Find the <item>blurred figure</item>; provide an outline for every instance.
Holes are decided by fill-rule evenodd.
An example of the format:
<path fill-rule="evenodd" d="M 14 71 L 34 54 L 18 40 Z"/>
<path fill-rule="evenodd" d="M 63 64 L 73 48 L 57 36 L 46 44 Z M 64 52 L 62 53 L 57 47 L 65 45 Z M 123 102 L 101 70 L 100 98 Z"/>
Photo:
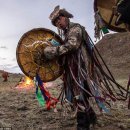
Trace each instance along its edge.
<path fill-rule="evenodd" d="M 7 82 L 8 80 L 8 76 L 9 78 L 8 72 L 7 72 L 3 70 L 2 74 L 3 80 L 4 78 L 3 82 Z"/>

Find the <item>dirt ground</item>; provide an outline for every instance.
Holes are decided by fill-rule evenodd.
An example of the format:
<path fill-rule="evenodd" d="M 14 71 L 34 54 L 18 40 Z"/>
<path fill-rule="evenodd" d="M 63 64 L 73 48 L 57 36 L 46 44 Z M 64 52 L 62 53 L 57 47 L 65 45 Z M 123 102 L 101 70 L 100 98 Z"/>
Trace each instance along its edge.
<path fill-rule="evenodd" d="M 63 110 L 59 104 L 57 107 L 58 112 L 54 112 L 53 108 L 49 111 L 39 105 L 37 100 L 35 96 L 35 88 L 33 87 L 26 89 L 22 88 L 16 88 L 17 83 L 20 81 L 21 75 L 19 74 L 10 74 L 10 76 L 8 82 L 3 82 L 2 76 L 1 78 L 0 76 L 0 130 L 52 130 L 76 130 L 76 118 L 72 116 L 71 112 L 65 116 Z M 127 109 L 127 102 L 118 102 L 113 105 L 113 106 L 110 113 L 106 114 L 97 112 L 98 120 L 97 124 L 96 124 L 95 128 L 92 128 L 92 130 L 130 130 L 130 110 Z M 62 83 L 58 81 L 55 81 L 54 85 L 54 89 L 50 88 L 51 93 L 55 96 L 57 95 L 57 90 L 61 89 L 57 86 Z"/>

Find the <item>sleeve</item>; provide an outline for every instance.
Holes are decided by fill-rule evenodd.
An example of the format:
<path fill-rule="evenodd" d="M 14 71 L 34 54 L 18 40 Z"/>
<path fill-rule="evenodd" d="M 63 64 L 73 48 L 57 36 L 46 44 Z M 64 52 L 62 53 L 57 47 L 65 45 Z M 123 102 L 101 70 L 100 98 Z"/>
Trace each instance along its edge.
<path fill-rule="evenodd" d="M 57 47 L 51 47 L 49 46 L 44 49 L 44 54 L 47 59 L 52 59 L 58 56 L 60 56 L 68 53 L 72 51 L 77 50 L 80 46 L 80 45 L 82 42 L 82 30 L 80 26 L 75 26 L 73 27 L 69 30 L 69 32 L 67 38 L 68 39 L 66 43 L 63 45 L 61 45 Z"/>

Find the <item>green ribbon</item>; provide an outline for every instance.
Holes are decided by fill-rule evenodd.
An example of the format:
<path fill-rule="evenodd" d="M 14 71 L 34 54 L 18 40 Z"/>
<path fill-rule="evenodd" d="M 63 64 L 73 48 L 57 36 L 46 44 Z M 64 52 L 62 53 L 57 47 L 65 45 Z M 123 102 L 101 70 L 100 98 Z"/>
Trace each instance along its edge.
<path fill-rule="evenodd" d="M 42 93 L 40 89 L 36 80 L 36 77 L 34 77 L 34 85 L 36 89 L 36 97 L 38 101 L 41 106 L 45 106 L 45 101 L 42 95 Z"/>
<path fill-rule="evenodd" d="M 36 96 L 38 101 L 41 106 L 45 106 L 45 100 L 44 100 L 40 89 L 39 88 L 38 86 L 38 92 L 37 90 Z"/>
<path fill-rule="evenodd" d="M 104 34 L 105 34 L 109 33 L 108 29 L 104 26 L 105 27 L 101 27 L 103 28 L 101 29 Z"/>

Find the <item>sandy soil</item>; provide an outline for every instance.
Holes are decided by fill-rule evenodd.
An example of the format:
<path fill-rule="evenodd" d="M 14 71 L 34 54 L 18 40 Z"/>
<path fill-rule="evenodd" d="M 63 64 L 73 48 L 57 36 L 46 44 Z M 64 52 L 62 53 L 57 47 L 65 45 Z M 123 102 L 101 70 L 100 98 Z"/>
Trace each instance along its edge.
<path fill-rule="evenodd" d="M 35 96 L 35 89 L 36 88 L 32 87 L 28 89 L 18 88 L 15 87 L 20 80 L 21 76 L 22 75 L 16 74 L 10 74 L 10 76 L 8 82 L 3 82 L 1 76 L 0 79 L 0 128 L 4 128 L 2 127 L 8 128 L 8 130 L 76 130 L 76 118 L 71 115 L 74 113 L 69 113 L 66 117 L 60 105 L 57 106 L 58 112 L 54 112 L 53 108 L 49 111 L 39 105 Z M 130 110 L 127 109 L 127 102 L 118 102 L 113 105 L 111 112 L 108 114 L 98 113 L 97 111 L 98 118 L 98 122 L 95 128 L 91 128 L 94 130 L 130 130 Z M 54 89 L 50 88 L 51 93 L 55 96 L 57 95 L 57 90 L 60 90 L 59 89 L 58 85 L 62 83 L 59 81 L 55 81 L 54 84 Z M 98 110 L 95 107 L 96 111 Z"/>

